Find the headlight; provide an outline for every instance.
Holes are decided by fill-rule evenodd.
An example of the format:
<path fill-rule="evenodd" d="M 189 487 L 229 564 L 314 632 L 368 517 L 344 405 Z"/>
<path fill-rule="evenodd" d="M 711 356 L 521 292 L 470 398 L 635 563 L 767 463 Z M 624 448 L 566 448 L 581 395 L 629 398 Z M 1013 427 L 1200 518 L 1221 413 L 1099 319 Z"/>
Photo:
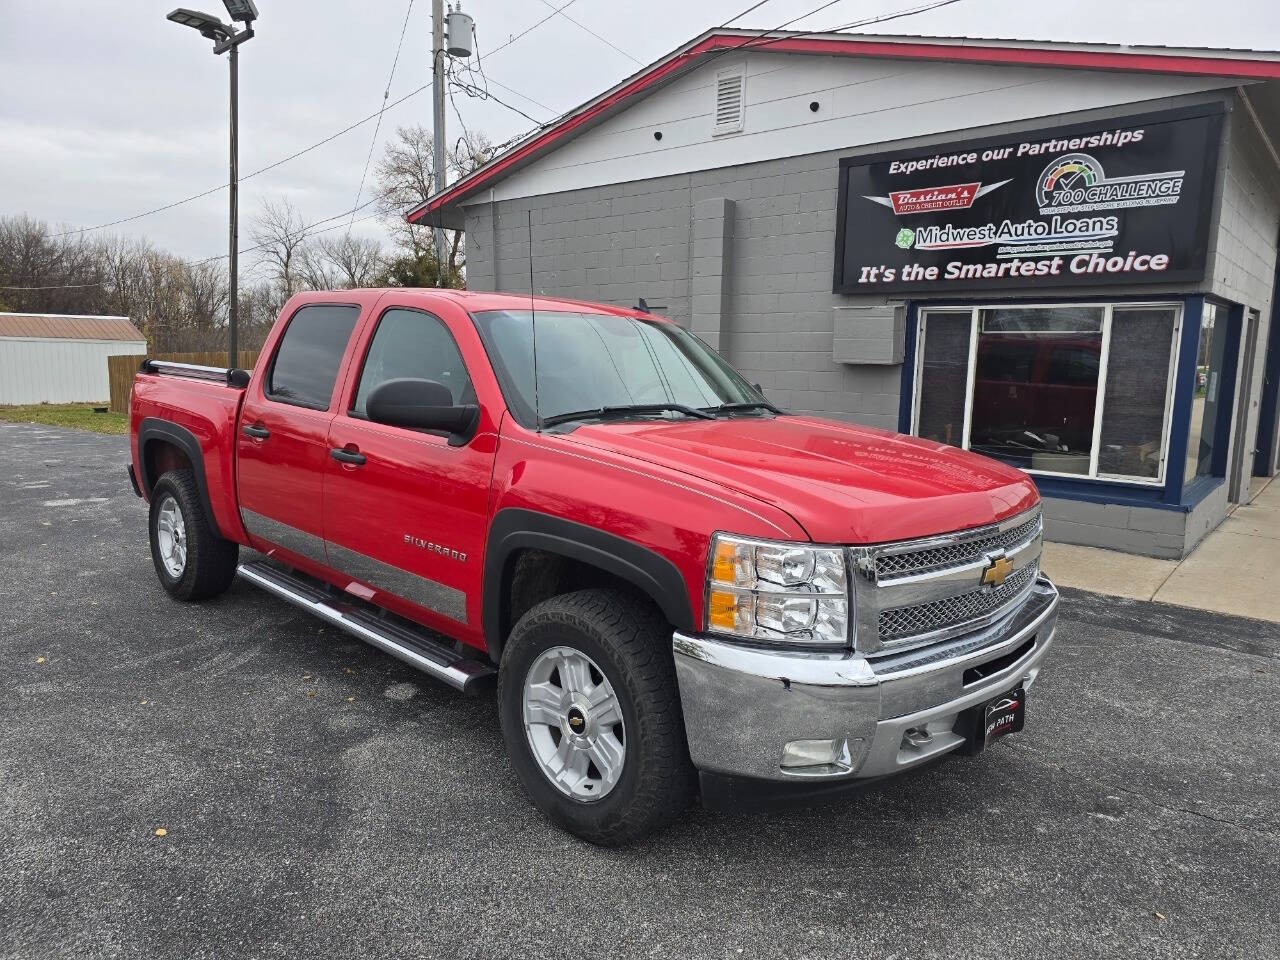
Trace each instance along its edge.
<path fill-rule="evenodd" d="M 759 640 L 778 641 L 813 646 L 843 646 L 849 643 L 848 578 L 843 550 L 755 540 L 717 534 L 712 540 L 707 592 L 706 621 L 708 630 Z"/>

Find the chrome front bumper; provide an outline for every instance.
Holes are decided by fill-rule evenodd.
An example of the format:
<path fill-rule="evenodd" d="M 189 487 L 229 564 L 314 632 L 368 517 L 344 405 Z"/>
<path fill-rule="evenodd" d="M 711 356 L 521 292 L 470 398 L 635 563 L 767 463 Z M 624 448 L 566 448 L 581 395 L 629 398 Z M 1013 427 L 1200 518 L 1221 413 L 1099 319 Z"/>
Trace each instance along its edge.
<path fill-rule="evenodd" d="M 1058 591 L 1047 578 L 1039 576 L 1025 601 L 999 620 L 983 628 L 928 647 L 870 659 L 850 652 L 818 653 L 748 646 L 714 638 L 675 633 L 673 648 L 691 759 L 702 772 L 778 782 L 827 782 L 876 778 L 906 771 L 965 745 L 968 739 L 956 729 L 962 712 L 1018 685 L 1031 686 L 1054 639 L 1058 605 Z M 841 741 L 833 762 L 804 766 L 782 766 L 785 747 L 798 741 Z"/>

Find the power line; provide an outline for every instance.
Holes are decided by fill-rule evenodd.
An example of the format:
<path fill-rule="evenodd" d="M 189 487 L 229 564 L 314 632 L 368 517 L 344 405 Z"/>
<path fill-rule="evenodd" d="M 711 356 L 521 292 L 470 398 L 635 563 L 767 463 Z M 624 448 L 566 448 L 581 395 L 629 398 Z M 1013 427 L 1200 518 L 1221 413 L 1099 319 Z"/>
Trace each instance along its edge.
<path fill-rule="evenodd" d="M 542 127 L 552 125 L 567 116 L 573 110 L 558 112 L 523 93 L 490 78 L 484 74 L 477 42 L 477 63 L 480 68 L 480 74 L 485 84 L 491 83 L 556 115 L 552 120 L 544 122 L 536 120 L 525 113 L 493 96 L 486 89 L 483 94 L 473 93 L 464 88 L 468 95 L 482 99 L 492 99 Z M 550 8 L 552 12 L 490 52 L 489 57 L 493 56 L 557 15 L 562 16 L 642 67 L 643 63 L 563 12 L 568 7 L 577 0 L 569 0 L 557 8 L 548 0 L 539 0 L 546 6 Z M 771 1 L 772 0 L 759 0 L 721 24 L 722 28 Z M 506 142 L 508 145 L 524 138 L 528 133 L 524 133 Z M 471 90 L 478 89 L 471 85 Z"/>
<path fill-rule="evenodd" d="M 581 29 L 639 66 L 643 67 L 644 63 L 566 13 L 562 12 L 564 8 L 556 9 L 549 0 L 540 0 L 543 4 L 568 21 Z"/>
<path fill-rule="evenodd" d="M 539 127 L 548 125 L 542 121 L 538 120 L 517 107 L 510 104 L 488 91 L 482 90 L 471 84 L 452 78 L 451 84 L 472 98 L 484 100 L 491 100 L 523 117 Z M 554 120 L 547 123 L 555 123 Z"/>
<path fill-rule="evenodd" d="M 0 286 L 1 290 L 22 291 L 39 291 L 61 289 L 72 289 L 103 286 L 101 280 L 89 283 L 67 284 L 32 286 L 14 286 L 6 285 Z"/>
<path fill-rule="evenodd" d="M 515 89 L 489 77 L 484 70 L 482 55 L 479 43 L 477 30 L 473 35 L 475 41 L 476 67 L 472 67 L 469 60 L 461 64 L 458 71 L 468 76 L 478 76 L 483 88 L 487 91 L 490 83 L 544 110 L 553 115 L 559 115 L 561 111 L 554 109 L 523 92 Z"/>
<path fill-rule="evenodd" d="M 68 230 L 53 234 L 50 238 L 58 238 L 74 234 L 81 234 L 127 223 L 177 207 L 228 188 L 229 184 L 222 184 L 199 193 L 165 205 L 128 217 L 90 227 Z"/>
<path fill-rule="evenodd" d="M 384 110 L 379 112 L 354 202 L 358 205 L 368 171 L 376 145 L 385 106 L 393 82 L 407 27 L 413 7 L 414 0 L 409 0 L 392 64 L 382 100 Z M 354 212 L 351 217 L 354 223 Z"/>
<path fill-rule="evenodd" d="M 793 32 L 784 37 L 768 38 L 774 33 L 832 6 L 841 0 L 828 0 L 815 8 L 747 39 L 744 43 L 721 49 L 699 64 L 700 69 L 721 57 L 745 49 L 755 49 L 788 39 L 825 32 L 832 32 L 900 18 L 955 3 L 960 0 L 941 0 L 875 17 L 868 18 L 829 30 Z M 553 126 L 581 108 L 574 107 L 545 122 L 540 122 L 490 95 L 492 99 L 520 114 L 538 125 L 539 130 Z M 508 148 L 534 134 L 536 131 L 527 131 L 509 139 L 495 148 L 495 158 Z M 771 1 L 759 0 L 729 19 L 715 29 L 720 29 Z"/>
<path fill-rule="evenodd" d="M 429 89 L 432 85 L 429 81 L 382 107 L 377 111 L 300 150 L 241 176 L 242 182 L 270 171 L 319 148 L 373 120 L 380 120 L 384 113 Z M 83 234 L 136 221 L 198 200 L 228 188 L 224 183 L 172 202 L 129 216 L 87 227 L 72 229 L 49 235 L 53 238 Z M 824 32 L 834 32 L 891 20 L 946 6 L 959 0 L 937 0 L 931 3 L 885 15 L 853 22 Z M 761 33 L 755 39 L 764 43 L 747 43 L 719 51 L 711 60 L 748 46 L 763 46 L 782 39 L 764 40 L 768 34 L 824 9 L 839 0 L 832 1 L 786 22 L 781 26 Z M 569 0 L 489 53 L 490 57 L 510 46 L 572 5 L 577 0 Z M 574 111 L 565 111 L 544 123 L 485 91 L 483 98 L 491 99 L 526 118 L 541 128 L 557 123 Z M 556 112 L 523 93 L 495 81 L 490 82 L 552 113 Z M 725 22 L 721 28 L 762 6 L 770 0 L 759 0 Z M 529 136 L 527 132 L 506 142 L 505 147 Z M 479 88 L 467 85 L 473 92 Z"/>
<path fill-rule="evenodd" d="M 320 229 L 313 228 L 348 216 L 377 202 L 379 198 L 374 198 L 350 210 L 316 221 L 301 228 L 298 233 L 298 239 L 308 238 L 342 228 L 343 224 L 337 224 Z M 107 286 L 105 280 L 89 283 L 48 285 L 38 286 L 0 286 L 1 290 L 24 291 L 37 291 L 63 289 L 72 289 Z M 229 259 L 229 252 L 194 261 L 186 260 L 180 257 L 173 258 L 189 267 L 196 267 L 222 260 Z M 264 248 L 270 243 L 263 243 L 240 249 L 237 254 L 251 253 Z M 347 228 L 356 223 L 361 223 L 380 216 L 377 212 L 352 221 Z"/>
<path fill-rule="evenodd" d="M 331 223 L 336 220 L 340 220 L 378 202 L 383 197 L 377 196 L 357 206 L 334 215 L 315 221 L 300 228 L 297 233 L 297 239 L 301 239 L 342 228 L 341 223 L 321 230 L 313 229 L 323 224 Z M 221 254 L 195 261 L 183 261 L 189 266 L 197 266 L 229 258 L 229 254 Z M 238 250 L 238 254 L 252 253 L 271 245 L 269 241 Z M 354 220 L 348 226 L 371 219 L 380 215 L 376 212 L 358 220 Z"/>
<path fill-rule="evenodd" d="M 814 15 L 842 1 L 843 0 L 829 0 L 819 6 L 776 27 L 770 32 L 774 32 L 785 28 L 790 25 Z"/>
<path fill-rule="evenodd" d="M 535 99 L 496 80 L 485 76 L 484 79 L 487 83 L 491 83 L 509 93 L 519 97 L 541 108 L 554 115 L 559 115 L 560 111 L 545 105 Z"/>
<path fill-rule="evenodd" d="M 818 6 L 775 27 L 763 31 L 740 44 L 721 49 L 700 64 L 698 68 L 703 68 L 718 58 L 746 49 L 756 49 L 795 38 L 824 33 L 834 33 L 853 28 L 897 19 L 949 5 L 960 0 L 937 0 L 917 6 L 859 20 L 841 26 L 804 31 L 793 31 L 784 36 L 774 37 L 770 36 L 801 20 L 805 19 L 833 6 L 842 0 L 828 0 Z M 725 22 L 731 22 L 759 7 L 763 3 L 756 3 L 740 14 Z M 551 123 L 560 121 L 566 114 Z"/>
<path fill-rule="evenodd" d="M 341 219 L 376 202 L 379 198 L 374 198 L 355 208 L 314 222 L 301 228 L 298 234 L 299 239 L 307 238 L 343 228 L 343 224 L 335 224 L 319 230 L 313 228 L 322 224 Z M 34 291 L 107 286 L 103 280 L 91 283 L 32 286 L 0 286 L 1 290 Z M 230 258 L 228 253 L 213 256 L 192 262 L 179 257 L 174 258 L 190 268 Z M 268 242 L 237 250 L 238 254 L 250 253 L 267 247 Z M 362 223 L 380 216 L 377 212 L 354 220 L 347 227 L 357 223 Z"/>
<path fill-rule="evenodd" d="M 722 29 L 726 27 L 735 20 L 739 19 L 771 1 L 772 0 L 760 0 L 746 9 L 730 18 L 723 23 L 719 25 L 718 29 Z"/>
<path fill-rule="evenodd" d="M 379 110 L 298 151 L 239 177 L 241 182 L 270 171 L 333 141 L 372 120 L 379 119 L 387 111 L 422 93 L 432 86 L 428 82 L 384 106 Z M 128 223 L 172 209 L 211 195 L 227 188 L 228 184 L 224 183 L 172 202 L 129 216 L 87 227 L 73 229 L 50 235 L 54 238 L 71 235 L 78 235 Z M 510 46 L 555 16 L 577 0 L 569 0 L 554 11 L 491 51 L 490 56 L 497 52 Z M 550 112 L 555 112 L 541 104 L 537 104 Z"/>
<path fill-rule="evenodd" d="M 431 87 L 432 83 L 428 82 L 388 104 L 378 111 L 338 131 L 322 140 L 279 160 L 253 171 L 240 179 L 242 181 L 269 171 L 282 165 L 334 140 L 338 137 L 357 128 L 370 120 L 381 117 L 385 112 L 414 97 Z"/>
<path fill-rule="evenodd" d="M 268 164 L 240 177 L 241 182 L 263 174 L 331 142 L 341 136 L 380 116 L 387 111 L 429 89 L 432 84 L 428 82 L 383 107 L 378 111 L 337 131 L 329 136 L 294 153 Z M 189 203 L 227 188 L 228 184 L 222 184 L 199 193 L 132 216 L 93 226 L 69 230 L 50 235 L 54 238 L 75 234 L 82 234 L 130 222 Z"/>
<path fill-rule="evenodd" d="M 780 31 L 786 27 L 832 6 L 841 0 L 828 0 L 817 7 L 791 19 L 776 27 L 763 31 L 741 44 L 721 49 L 697 66 L 702 68 L 723 56 L 745 49 L 754 49 L 785 40 L 820 33 L 836 32 L 856 27 L 893 20 L 949 5 L 960 0 L 940 0 L 874 17 L 867 18 L 839 27 L 820 30 L 793 32 L 784 37 L 769 38 L 770 34 Z M 496 159 L 513 146 L 560 122 L 582 107 L 582 105 L 563 112 L 551 120 L 541 123 L 524 113 L 496 98 L 492 98 L 537 124 L 538 128 L 520 134 L 496 146 L 490 162 Z M 770 0 L 759 0 L 729 19 L 715 29 L 722 29 L 732 22 L 764 5 Z M 535 27 L 550 18 L 543 18 Z M 569 0 L 562 9 L 575 0 Z M 503 46 L 509 46 L 517 37 Z"/>
<path fill-rule="evenodd" d="M 895 19 L 925 12 L 955 3 L 960 0 L 935 0 L 935 2 L 928 3 L 912 8 L 899 11 L 891 14 L 868 18 L 833 28 L 831 32 L 836 32 Z"/>
<path fill-rule="evenodd" d="M 451 83 L 447 91 L 448 99 L 463 132 L 463 140 L 474 157 L 476 150 L 460 110 L 457 105 L 453 90 L 457 87 L 456 83 Z"/>
<path fill-rule="evenodd" d="M 537 28 L 550 20 L 576 2 L 576 0 L 568 0 L 557 8 L 553 8 L 552 12 L 518 34 L 512 36 L 504 43 L 500 45 L 490 52 L 490 58 L 502 50 L 510 46 Z"/>

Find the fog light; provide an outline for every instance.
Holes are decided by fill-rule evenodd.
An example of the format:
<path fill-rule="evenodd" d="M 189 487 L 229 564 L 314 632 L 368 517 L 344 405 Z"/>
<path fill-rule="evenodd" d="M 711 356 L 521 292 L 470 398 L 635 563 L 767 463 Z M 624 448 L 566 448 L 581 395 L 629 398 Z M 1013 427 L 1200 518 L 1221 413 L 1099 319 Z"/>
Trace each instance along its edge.
<path fill-rule="evenodd" d="M 850 757 L 847 739 L 829 740 L 799 740 L 788 742 L 784 747 L 781 763 L 782 768 L 786 768 L 833 765 L 849 766 Z"/>

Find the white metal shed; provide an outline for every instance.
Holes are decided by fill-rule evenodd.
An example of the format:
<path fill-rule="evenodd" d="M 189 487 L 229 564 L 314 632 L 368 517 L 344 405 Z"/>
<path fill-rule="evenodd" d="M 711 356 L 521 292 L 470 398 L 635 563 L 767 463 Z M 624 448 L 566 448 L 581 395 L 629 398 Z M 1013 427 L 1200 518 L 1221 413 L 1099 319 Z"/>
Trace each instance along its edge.
<path fill-rule="evenodd" d="M 120 354 L 146 354 L 146 339 L 127 317 L 0 313 L 0 404 L 105 402 L 110 394 L 107 357 Z"/>

